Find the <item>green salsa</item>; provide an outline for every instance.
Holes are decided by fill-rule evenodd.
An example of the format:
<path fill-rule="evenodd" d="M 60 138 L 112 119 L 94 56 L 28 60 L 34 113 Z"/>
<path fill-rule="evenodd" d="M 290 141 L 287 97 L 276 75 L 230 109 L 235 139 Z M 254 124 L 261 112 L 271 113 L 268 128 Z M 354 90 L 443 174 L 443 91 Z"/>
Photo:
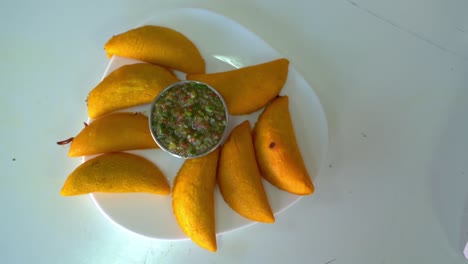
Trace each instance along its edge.
<path fill-rule="evenodd" d="M 208 152 L 218 145 L 222 138 L 227 125 L 227 119 L 225 106 L 219 95 L 206 85 L 196 82 L 182 82 L 165 90 L 159 95 L 154 104 L 151 119 L 151 128 L 156 141 L 166 150 L 181 157 L 196 157 Z"/>

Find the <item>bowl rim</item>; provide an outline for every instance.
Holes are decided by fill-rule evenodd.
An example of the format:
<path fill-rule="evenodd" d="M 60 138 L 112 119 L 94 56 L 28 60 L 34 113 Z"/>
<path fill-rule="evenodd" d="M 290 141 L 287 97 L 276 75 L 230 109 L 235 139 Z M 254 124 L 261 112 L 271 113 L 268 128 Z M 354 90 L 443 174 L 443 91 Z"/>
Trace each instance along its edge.
<path fill-rule="evenodd" d="M 226 138 L 227 137 L 229 120 L 230 119 L 229 112 L 227 105 L 222 95 L 214 88 L 208 84 L 203 82 L 192 80 L 181 80 L 170 85 L 166 87 L 157 95 L 153 101 L 152 101 L 148 118 L 148 122 L 150 133 L 153 139 L 159 147 L 159 148 L 173 156 L 178 158 L 185 159 L 192 159 L 202 157 L 207 155 L 215 150 L 222 145 Z M 205 86 L 215 93 L 222 102 L 225 113 L 225 118 L 226 124 L 224 129 L 223 134 L 217 143 L 211 148 L 207 151 L 196 155 L 190 156 L 183 156 L 172 152 L 160 143 L 155 134 L 157 133 L 152 129 L 152 124 L 154 109 L 157 102 L 165 92 L 174 88 L 175 87 L 183 85 L 189 83 L 193 83 L 200 84 Z"/>

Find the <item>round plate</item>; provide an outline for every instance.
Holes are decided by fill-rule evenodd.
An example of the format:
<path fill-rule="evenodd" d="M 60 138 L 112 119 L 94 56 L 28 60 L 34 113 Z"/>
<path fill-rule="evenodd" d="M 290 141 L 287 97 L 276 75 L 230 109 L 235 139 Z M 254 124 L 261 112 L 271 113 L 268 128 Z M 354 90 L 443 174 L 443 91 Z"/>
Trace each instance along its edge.
<path fill-rule="evenodd" d="M 264 41 L 253 33 L 237 23 L 223 16 L 206 10 L 188 8 L 174 10 L 160 14 L 148 20 L 144 24 L 167 26 L 182 33 L 192 40 L 199 49 L 205 59 L 208 73 L 219 72 L 261 63 L 283 57 Z M 111 221 L 132 232 L 152 238 L 172 240 L 188 239 L 178 226 L 172 212 L 171 203 L 171 196 L 162 196 L 140 193 L 109 194 L 105 193 L 95 193 L 90 195 L 97 206 Z M 287 81 L 280 94 L 289 96 L 289 107 L 298 143 L 309 173 L 314 180 L 323 162 L 328 143 L 327 124 L 323 109 L 314 91 L 290 63 Z M 217 188 L 215 194 L 216 230 L 219 234 L 245 227 L 253 223 L 234 212 L 224 201 Z M 147 158 L 156 164 L 163 172 L 171 184 L 183 161 L 168 154 L 159 149 L 148 150 L 128 151 Z M 281 191 L 264 180 L 264 186 L 269 199 L 272 210 L 277 215 L 302 197 Z M 113 57 L 106 70 L 104 76 L 123 65 L 140 62 L 129 58 Z M 233 116 L 229 124 L 229 130 L 245 120 L 249 120 L 252 128 L 262 110 L 247 116 Z M 148 116 L 150 105 L 146 105 L 124 110 L 144 112 Z M 184 80 L 184 74 L 178 73 Z M 86 156 L 84 160 L 91 158 Z"/>

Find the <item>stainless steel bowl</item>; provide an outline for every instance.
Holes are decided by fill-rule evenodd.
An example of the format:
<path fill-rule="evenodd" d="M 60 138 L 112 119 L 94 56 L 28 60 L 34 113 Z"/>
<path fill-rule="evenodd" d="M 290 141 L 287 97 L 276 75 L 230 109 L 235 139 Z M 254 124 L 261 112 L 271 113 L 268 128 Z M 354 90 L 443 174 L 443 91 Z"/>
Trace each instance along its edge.
<path fill-rule="evenodd" d="M 157 97 L 154 100 L 151 105 L 149 116 L 148 121 L 149 119 L 149 128 L 152 136 L 155 141 L 160 148 L 171 155 L 179 158 L 188 159 L 201 157 L 206 155 L 213 151 L 221 145 L 224 141 L 227 135 L 228 129 L 229 116 L 229 112 L 226 104 L 223 98 L 214 88 L 207 84 L 202 82 L 187 80 L 185 80 L 172 84 L 161 91 Z M 216 145 L 207 151 L 196 155 L 182 156 L 173 152 L 165 147 L 159 140 L 156 133 L 153 129 L 153 121 L 154 109 L 160 98 L 163 94 L 169 90 L 173 89 L 177 87 L 188 83 L 193 83 L 200 84 L 204 85 L 216 94 L 221 101 L 223 105 L 225 113 L 226 119 L 226 125 L 222 135 Z"/>

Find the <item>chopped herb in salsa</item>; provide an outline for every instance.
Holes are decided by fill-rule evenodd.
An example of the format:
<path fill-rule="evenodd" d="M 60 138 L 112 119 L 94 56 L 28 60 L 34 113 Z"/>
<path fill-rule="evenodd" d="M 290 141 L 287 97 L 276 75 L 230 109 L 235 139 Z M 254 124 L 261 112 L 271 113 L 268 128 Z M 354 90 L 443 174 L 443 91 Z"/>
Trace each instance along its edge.
<path fill-rule="evenodd" d="M 222 138 L 227 124 L 227 119 L 225 107 L 219 96 L 207 86 L 203 84 L 195 82 L 182 82 L 172 87 L 163 91 L 158 97 L 153 108 L 151 123 L 151 127 L 157 141 L 167 150 L 179 156 L 186 157 L 194 157 L 208 152 L 214 148 Z"/>

